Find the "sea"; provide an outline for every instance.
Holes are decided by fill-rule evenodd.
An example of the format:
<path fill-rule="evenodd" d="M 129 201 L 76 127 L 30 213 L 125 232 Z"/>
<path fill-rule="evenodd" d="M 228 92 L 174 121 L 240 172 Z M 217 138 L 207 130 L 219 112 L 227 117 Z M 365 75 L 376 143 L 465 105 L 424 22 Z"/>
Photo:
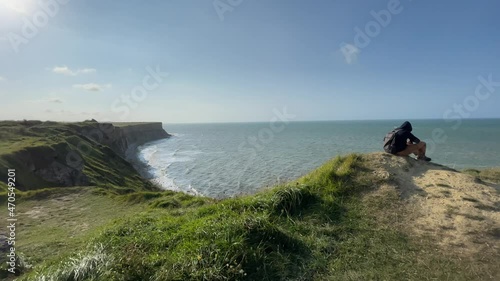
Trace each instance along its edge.
<path fill-rule="evenodd" d="M 277 122 L 266 123 L 222 123 L 200 124 L 164 124 L 164 128 L 173 137 L 148 143 L 138 148 L 139 160 L 143 162 L 147 168 L 147 175 L 156 183 L 165 189 L 216 198 L 222 198 L 254 193 L 260 189 L 289 181 L 308 173 L 334 157 L 351 153 L 363 153 L 383 151 L 382 146 L 383 139 L 387 132 L 399 126 L 404 120 L 343 121 Z M 479 169 L 500 166 L 500 119 L 466 119 L 462 120 L 409 120 L 413 126 L 413 134 L 428 144 L 428 155 L 434 162 L 457 169 L 474 168 Z"/>

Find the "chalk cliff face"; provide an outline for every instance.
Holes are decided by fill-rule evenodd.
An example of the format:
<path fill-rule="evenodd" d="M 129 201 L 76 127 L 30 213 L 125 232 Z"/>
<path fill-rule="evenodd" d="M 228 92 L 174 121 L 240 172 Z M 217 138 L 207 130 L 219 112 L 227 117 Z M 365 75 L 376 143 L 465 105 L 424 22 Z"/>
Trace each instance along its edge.
<path fill-rule="evenodd" d="M 170 137 L 170 136 L 162 127 L 162 123 L 158 122 L 152 123 L 140 123 L 123 125 L 119 123 L 98 123 L 97 126 L 93 126 L 82 131 L 83 135 L 97 142 L 108 146 L 121 156 L 125 158 L 131 157 L 137 147 L 148 142 Z"/>
<path fill-rule="evenodd" d="M 59 186 L 78 186 L 112 184 L 120 186 L 127 185 L 143 186 L 145 182 L 127 159 L 132 159 L 135 155 L 137 146 L 152 141 L 171 136 L 162 128 L 162 123 L 112 123 L 84 122 L 65 124 L 61 123 L 39 124 L 25 128 L 24 134 L 36 138 L 35 144 L 21 147 L 16 147 L 10 153 L 0 154 L 0 168 L 5 169 L 15 168 L 18 176 L 17 180 L 21 190 L 25 190 Z"/>

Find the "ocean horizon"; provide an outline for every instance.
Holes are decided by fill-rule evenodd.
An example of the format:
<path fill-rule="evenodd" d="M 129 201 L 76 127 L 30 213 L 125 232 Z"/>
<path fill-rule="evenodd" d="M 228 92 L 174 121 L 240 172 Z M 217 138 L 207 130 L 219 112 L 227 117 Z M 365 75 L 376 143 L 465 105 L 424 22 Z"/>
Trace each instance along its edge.
<path fill-rule="evenodd" d="M 365 153 L 382 151 L 382 141 L 386 133 L 398 126 L 405 120 L 339 120 L 333 121 L 254 122 L 212 123 L 163 123 L 164 129 L 171 134 L 171 138 L 148 143 L 138 148 L 138 159 L 146 164 L 149 177 L 163 188 L 217 198 L 252 193 L 264 188 L 295 179 L 313 170 L 331 158 L 351 153 Z M 475 168 L 479 169 L 500 166 L 500 159 L 496 156 L 500 148 L 500 119 L 478 119 L 456 120 L 428 119 L 409 120 L 413 126 L 413 133 L 428 144 L 428 156 L 432 157 L 433 162 L 456 169 Z"/>

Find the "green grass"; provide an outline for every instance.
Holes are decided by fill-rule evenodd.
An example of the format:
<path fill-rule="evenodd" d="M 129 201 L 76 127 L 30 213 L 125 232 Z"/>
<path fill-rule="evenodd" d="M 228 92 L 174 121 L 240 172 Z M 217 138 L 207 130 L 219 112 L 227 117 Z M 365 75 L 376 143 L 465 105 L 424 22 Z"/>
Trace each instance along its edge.
<path fill-rule="evenodd" d="M 100 213 L 108 209 L 123 218 L 110 223 L 111 214 L 104 215 L 107 222 L 102 221 L 97 229 L 86 234 L 79 240 L 51 260 L 35 264 L 35 268 L 19 280 L 487 280 L 500 275 L 494 260 L 481 263 L 460 259 L 437 250 L 432 240 L 415 239 L 399 223 L 404 215 L 401 201 L 395 191 L 368 199 L 364 196 L 375 183 L 361 156 L 350 155 L 333 159 L 318 169 L 296 181 L 252 195 L 218 201 L 171 192 L 139 192 L 123 194 L 114 189 L 93 189 L 92 196 L 110 201 L 96 203 L 89 209 Z M 27 240 L 21 250 L 37 243 L 48 252 L 58 246 L 49 243 L 64 236 L 64 243 L 70 243 L 65 236 L 54 231 L 42 244 L 33 237 Z M 62 213 L 60 218 L 52 220 L 53 228 L 72 217 Z M 74 221 L 87 221 L 92 217 L 81 217 L 75 213 Z M 43 225 L 39 231 L 48 231 Z M 107 209 L 101 204 L 111 204 Z"/>
<path fill-rule="evenodd" d="M 102 185 L 120 186 L 132 190 L 159 190 L 149 182 L 140 177 L 132 165 L 121 157 L 109 147 L 95 142 L 84 136 L 84 132 L 90 132 L 100 128 L 97 122 L 62 123 L 33 121 L 20 122 L 8 121 L 0 121 L 0 128 L 0 170 L 16 169 L 17 177 L 17 188 L 21 190 L 39 189 L 49 187 L 89 185 L 95 186 Z M 58 180 L 57 174 L 61 174 L 61 169 L 66 170 L 66 174 L 72 174 L 64 178 L 71 178 L 71 182 Z M 5 182 L 8 176 L 3 171 L 0 175 L 0 181 Z M 49 177 L 40 175 L 40 171 L 53 174 Z"/>
<path fill-rule="evenodd" d="M 18 246 L 29 258 L 28 263 L 37 264 L 65 252 L 69 249 L 75 250 L 86 243 L 82 238 L 89 232 L 109 222 L 113 219 L 118 219 L 123 215 L 127 216 L 143 211 L 139 205 L 125 204 L 109 196 L 101 196 L 93 195 L 97 188 L 89 187 L 75 187 L 77 188 L 54 189 L 47 189 L 25 192 L 18 192 L 16 196 L 17 200 L 18 228 L 17 232 Z M 6 212 L 1 212 L 0 220 L 5 221 Z"/>

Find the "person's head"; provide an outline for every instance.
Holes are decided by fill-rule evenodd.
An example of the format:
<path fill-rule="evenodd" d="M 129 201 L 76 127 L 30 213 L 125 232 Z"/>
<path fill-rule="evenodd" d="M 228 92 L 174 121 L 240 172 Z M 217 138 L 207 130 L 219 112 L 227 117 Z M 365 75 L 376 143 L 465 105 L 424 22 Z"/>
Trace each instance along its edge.
<path fill-rule="evenodd" d="M 409 121 L 405 121 L 400 127 L 400 129 L 411 132 L 412 130 L 412 126 L 410 122 Z"/>

